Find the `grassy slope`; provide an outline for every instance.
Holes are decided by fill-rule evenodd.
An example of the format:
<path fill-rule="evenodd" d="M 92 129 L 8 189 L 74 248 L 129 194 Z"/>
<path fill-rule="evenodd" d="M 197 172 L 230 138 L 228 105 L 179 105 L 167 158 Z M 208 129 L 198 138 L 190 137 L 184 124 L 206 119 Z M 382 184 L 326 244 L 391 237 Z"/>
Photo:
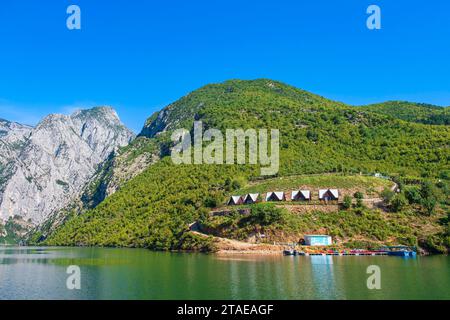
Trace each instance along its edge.
<path fill-rule="evenodd" d="M 382 245 L 402 244 L 407 245 L 418 245 L 432 252 L 444 252 L 446 247 L 439 235 L 446 231 L 441 221 L 445 215 L 439 214 L 429 217 L 425 217 L 411 210 L 406 210 L 401 213 L 386 213 L 379 210 L 351 209 L 334 213 L 308 212 L 297 215 L 284 211 L 281 221 L 265 225 L 256 219 L 249 217 L 243 217 L 239 215 L 225 216 L 215 216 L 206 221 L 202 227 L 206 232 L 222 237 L 231 238 L 245 241 L 252 238 L 257 232 L 265 235 L 263 242 L 271 243 L 275 241 L 287 243 L 297 242 L 306 234 L 328 234 L 332 236 L 334 241 L 347 247 L 378 247 Z M 265 203 L 258 206 L 266 206 Z"/>
<path fill-rule="evenodd" d="M 353 189 L 357 189 L 365 192 L 379 190 L 392 187 L 393 183 L 389 180 L 368 176 L 356 176 L 332 174 L 325 174 L 327 175 L 295 176 L 281 177 L 260 181 L 256 181 L 237 191 L 236 194 L 259 193 L 263 193 L 269 191 L 289 191 L 304 188 L 313 190 L 321 188 Z"/>
<path fill-rule="evenodd" d="M 400 212 L 386 212 L 379 209 L 353 208 L 346 210 L 342 209 L 338 212 L 325 212 L 328 206 L 324 206 L 321 213 L 319 208 L 314 211 L 307 210 L 300 213 L 293 213 L 289 208 L 292 202 L 276 203 L 276 209 L 272 208 L 269 210 L 282 210 L 282 220 L 268 224 L 263 224 L 256 216 L 245 216 L 233 211 L 244 208 L 272 207 L 275 203 L 263 203 L 255 205 L 243 205 L 235 207 L 224 207 L 219 210 L 231 210 L 231 216 L 215 216 L 201 222 L 201 228 L 203 232 L 225 238 L 230 238 L 242 241 L 254 241 L 255 234 L 260 233 L 265 235 L 265 239 L 259 240 L 265 243 L 281 242 L 286 243 L 298 242 L 306 234 L 328 234 L 332 236 L 334 241 L 346 247 L 370 247 L 375 248 L 385 245 L 401 244 L 408 245 L 418 245 L 430 252 L 445 252 L 450 244 L 450 236 L 443 237 L 448 231 L 448 220 L 446 212 L 449 208 L 445 204 L 432 216 L 422 215 L 417 205 L 408 205 Z M 334 174 L 284 177 L 252 182 L 240 189 L 232 192 L 240 195 L 252 192 L 264 193 L 269 190 L 276 190 L 287 191 L 304 186 L 311 190 L 322 187 L 334 187 L 339 188 L 342 194 L 352 194 L 357 190 L 370 197 L 379 197 L 380 191 L 386 188 L 390 189 L 393 185 L 392 181 L 373 177 L 361 176 L 342 176 Z M 413 184 L 405 187 L 412 188 Z M 316 193 L 313 198 L 317 197 Z"/>
<path fill-rule="evenodd" d="M 435 177 L 448 168 L 450 129 L 444 126 L 428 126 L 397 120 L 344 105 L 277 82 L 262 79 L 254 81 L 230 81 L 220 84 L 206 86 L 182 98 L 165 109 L 162 114 L 152 116 L 141 134 L 152 139 L 159 130 L 168 131 L 158 136 L 162 150 L 168 150 L 167 138 L 172 130 L 180 127 L 191 128 L 194 119 L 203 120 L 205 127 L 222 128 L 279 128 L 281 132 L 280 176 L 330 172 L 368 172 L 403 173 L 414 176 L 423 175 Z M 246 179 L 257 177 L 259 170 L 253 166 L 174 166 L 168 158 L 148 168 L 123 186 L 94 209 L 72 219 L 50 236 L 46 243 L 61 245 L 92 245 L 139 246 L 157 249 L 174 249 L 182 247 L 186 242 L 186 224 L 203 217 L 210 210 L 206 207 L 223 203 L 225 195 L 242 186 Z"/>

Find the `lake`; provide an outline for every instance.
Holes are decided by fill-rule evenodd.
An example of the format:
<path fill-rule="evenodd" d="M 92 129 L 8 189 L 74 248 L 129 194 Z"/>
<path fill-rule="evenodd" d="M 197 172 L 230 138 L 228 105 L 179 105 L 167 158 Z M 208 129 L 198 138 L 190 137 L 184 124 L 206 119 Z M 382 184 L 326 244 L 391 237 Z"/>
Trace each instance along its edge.
<path fill-rule="evenodd" d="M 209 254 L 153 252 L 144 249 L 88 248 L 5 247 L 0 247 L 0 299 L 450 299 L 450 256 L 440 256 L 406 258 L 381 256 L 367 257 L 321 257 L 287 257 L 280 255 L 263 256 L 243 255 L 217 255 Z M 366 268 L 371 265 L 378 265 L 381 271 L 381 289 L 368 290 Z M 66 281 L 69 276 L 66 272 L 69 265 L 79 266 L 81 289 L 67 290 Z"/>

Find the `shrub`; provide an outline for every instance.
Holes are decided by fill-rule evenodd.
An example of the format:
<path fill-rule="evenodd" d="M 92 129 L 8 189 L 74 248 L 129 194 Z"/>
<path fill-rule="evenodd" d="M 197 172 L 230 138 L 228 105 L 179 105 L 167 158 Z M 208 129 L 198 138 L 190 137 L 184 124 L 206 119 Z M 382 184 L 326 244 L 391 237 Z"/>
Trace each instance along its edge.
<path fill-rule="evenodd" d="M 422 205 L 426 211 L 426 212 L 428 215 L 432 215 L 434 212 L 436 207 L 437 201 L 435 198 L 428 198 L 422 200 Z"/>
<path fill-rule="evenodd" d="M 422 181 L 420 192 L 422 199 L 421 203 L 424 208 L 425 209 L 427 214 L 429 215 L 433 214 L 437 203 L 438 203 L 439 197 L 439 192 L 435 186 L 434 184 L 429 181 L 424 181 L 423 183 Z"/>
<path fill-rule="evenodd" d="M 363 199 L 364 197 L 363 193 L 361 192 L 355 192 L 354 195 L 355 198 L 358 199 Z"/>
<path fill-rule="evenodd" d="M 229 176 L 225 179 L 224 188 L 226 191 L 231 191 L 240 189 L 244 184 L 245 186 L 245 179 L 240 177 L 232 180 Z"/>
<path fill-rule="evenodd" d="M 409 202 L 409 203 L 414 204 L 420 204 L 422 201 L 422 196 L 420 190 L 416 187 L 412 187 L 405 190 L 405 196 Z"/>
<path fill-rule="evenodd" d="M 407 198 L 406 200 L 405 196 L 401 193 L 394 196 L 391 201 L 391 207 L 394 212 L 398 212 L 402 210 L 408 203 Z"/>
<path fill-rule="evenodd" d="M 233 180 L 232 183 L 232 189 L 235 190 L 236 190 L 242 187 L 242 183 L 238 180 Z"/>
<path fill-rule="evenodd" d="M 427 180 L 426 180 L 421 183 L 421 187 L 420 192 L 423 199 L 435 198 L 437 195 L 438 194 L 436 188 L 433 183 Z"/>
<path fill-rule="evenodd" d="M 215 197 L 209 196 L 205 199 L 204 206 L 205 204 L 205 207 L 209 208 L 213 208 L 217 207 L 218 203 L 217 199 Z"/>
<path fill-rule="evenodd" d="M 272 205 L 258 205 L 253 207 L 251 213 L 251 218 L 257 222 L 262 225 L 270 225 L 274 223 L 281 222 L 283 221 L 283 210 L 279 208 L 278 208 L 271 204 Z"/>
<path fill-rule="evenodd" d="M 450 210 L 447 214 L 447 235 L 450 236 Z"/>
<path fill-rule="evenodd" d="M 402 244 L 410 246 L 417 246 L 418 243 L 417 238 L 418 237 L 412 236 L 406 236 L 408 237 L 401 238 L 399 239 Z"/>
<path fill-rule="evenodd" d="M 385 202 L 389 204 L 394 196 L 395 196 L 395 192 L 394 192 L 388 188 L 386 188 L 382 191 L 381 196 Z"/>
<path fill-rule="evenodd" d="M 441 171 L 439 175 L 441 179 L 443 179 L 450 180 L 450 170 L 444 170 L 442 171 Z"/>
<path fill-rule="evenodd" d="M 364 203 L 362 199 L 357 199 L 356 203 L 356 207 L 359 208 L 363 208 L 364 206 L 365 208 Z"/>
<path fill-rule="evenodd" d="M 443 253 L 447 252 L 447 248 L 445 246 L 444 239 L 439 237 L 438 235 L 431 235 L 433 236 L 429 236 L 424 240 L 420 241 L 420 246 L 432 253 Z"/>
<path fill-rule="evenodd" d="M 214 242 L 214 238 L 210 236 L 206 237 L 201 236 L 191 233 L 186 233 L 181 237 L 179 245 L 179 249 L 184 250 L 192 251 L 193 250 L 203 252 L 211 252 L 216 251 L 216 247 Z"/>
<path fill-rule="evenodd" d="M 343 203 L 342 205 L 344 209 L 349 209 L 351 207 L 352 203 L 352 198 L 350 196 L 346 195 L 345 197 L 344 195 Z"/>

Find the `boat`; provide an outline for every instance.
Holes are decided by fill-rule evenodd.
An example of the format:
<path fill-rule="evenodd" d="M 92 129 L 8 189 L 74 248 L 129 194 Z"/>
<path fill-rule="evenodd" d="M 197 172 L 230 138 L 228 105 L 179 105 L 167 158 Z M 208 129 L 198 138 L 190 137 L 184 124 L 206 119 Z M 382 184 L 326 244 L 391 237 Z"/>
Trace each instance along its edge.
<path fill-rule="evenodd" d="M 288 256 L 295 256 L 297 252 L 295 251 L 297 250 L 289 249 L 285 249 L 287 250 L 283 250 L 283 255 Z"/>
<path fill-rule="evenodd" d="M 414 251 L 410 251 L 404 250 L 406 251 L 389 251 L 388 254 L 389 256 L 393 256 L 410 257 L 416 257 L 416 252 Z"/>
<path fill-rule="evenodd" d="M 381 249 L 386 252 L 388 256 L 408 257 L 416 257 L 417 253 L 416 254 L 416 249 L 415 247 L 403 246 L 386 246 Z"/>

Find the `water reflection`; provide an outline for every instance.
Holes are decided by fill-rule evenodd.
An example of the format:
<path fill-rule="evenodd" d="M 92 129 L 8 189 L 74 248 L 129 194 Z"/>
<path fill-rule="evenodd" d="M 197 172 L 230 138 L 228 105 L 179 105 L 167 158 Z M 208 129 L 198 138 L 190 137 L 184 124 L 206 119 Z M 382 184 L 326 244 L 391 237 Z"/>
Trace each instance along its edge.
<path fill-rule="evenodd" d="M 153 252 L 139 249 L 61 248 L 9 248 L 0 248 L 0 299 L 387 299 L 450 299 L 450 258 L 442 256 L 432 257 L 422 257 L 406 260 L 393 257 L 346 257 L 324 256 L 298 257 L 234 255 L 226 256 Z M 66 267 L 74 264 L 80 266 L 82 274 L 82 290 L 67 290 L 65 283 L 67 278 Z M 379 265 L 382 271 L 382 290 L 368 290 L 366 284 L 367 277 L 366 268 L 372 264 Z"/>
<path fill-rule="evenodd" d="M 314 291 L 316 299 L 337 299 L 340 298 L 336 296 L 335 288 L 336 286 L 334 278 L 333 265 L 333 256 L 312 256 L 308 258 L 310 259 L 311 271 L 312 278 L 314 285 L 315 290 Z"/>

